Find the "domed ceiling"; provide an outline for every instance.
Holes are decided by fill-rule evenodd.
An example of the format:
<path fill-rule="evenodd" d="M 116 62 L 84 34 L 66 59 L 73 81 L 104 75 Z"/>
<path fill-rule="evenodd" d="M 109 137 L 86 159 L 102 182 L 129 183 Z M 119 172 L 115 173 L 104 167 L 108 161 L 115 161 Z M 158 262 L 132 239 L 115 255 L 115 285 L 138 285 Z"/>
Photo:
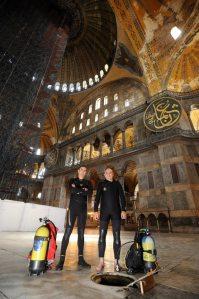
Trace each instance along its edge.
<path fill-rule="evenodd" d="M 69 36 L 67 45 L 62 62 L 61 70 L 57 81 L 54 86 L 49 86 L 48 88 L 53 88 L 57 91 L 60 91 L 74 93 L 88 89 L 96 84 L 107 74 L 114 59 L 117 41 L 117 30 L 115 17 L 113 12 L 106 0 L 96 0 L 92 1 L 86 0 L 73 1 L 69 0 L 55 0 L 50 2 L 52 2 L 60 8 L 64 12 L 66 17 L 65 22 L 69 30 Z"/>

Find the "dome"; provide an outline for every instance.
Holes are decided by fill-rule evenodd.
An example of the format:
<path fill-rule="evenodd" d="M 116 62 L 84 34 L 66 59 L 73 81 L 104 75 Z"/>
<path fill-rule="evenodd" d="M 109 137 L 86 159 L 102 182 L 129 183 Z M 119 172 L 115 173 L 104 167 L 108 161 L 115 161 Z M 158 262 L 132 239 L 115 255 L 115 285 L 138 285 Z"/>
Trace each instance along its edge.
<path fill-rule="evenodd" d="M 108 72 L 113 62 L 116 48 L 117 30 L 115 17 L 111 8 L 106 0 L 97 0 L 93 1 L 85 0 L 74 1 L 58 0 L 53 2 L 66 13 L 66 24 L 69 29 L 69 38 L 62 61 L 62 65 L 57 84 L 60 83 L 59 90 L 63 92 L 68 92 L 73 93 L 85 90 L 100 82 Z"/>

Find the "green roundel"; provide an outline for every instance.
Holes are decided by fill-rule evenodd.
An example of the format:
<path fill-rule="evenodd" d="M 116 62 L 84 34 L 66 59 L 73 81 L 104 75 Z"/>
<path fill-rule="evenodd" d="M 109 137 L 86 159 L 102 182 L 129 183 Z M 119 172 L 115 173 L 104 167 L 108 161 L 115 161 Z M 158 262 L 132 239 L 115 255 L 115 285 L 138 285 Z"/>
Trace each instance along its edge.
<path fill-rule="evenodd" d="M 151 131 L 158 132 L 164 131 L 169 129 L 176 124 L 179 120 L 181 116 L 182 112 L 182 108 L 179 102 L 176 100 L 172 98 L 168 97 L 161 97 L 163 98 L 154 101 L 150 103 L 150 104 L 145 111 L 144 116 L 144 123 L 147 128 Z"/>

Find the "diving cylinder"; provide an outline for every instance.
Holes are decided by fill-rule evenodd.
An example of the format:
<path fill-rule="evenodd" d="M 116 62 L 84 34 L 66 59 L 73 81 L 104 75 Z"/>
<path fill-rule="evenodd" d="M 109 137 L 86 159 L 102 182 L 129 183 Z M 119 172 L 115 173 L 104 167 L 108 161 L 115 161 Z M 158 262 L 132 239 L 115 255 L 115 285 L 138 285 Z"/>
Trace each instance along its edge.
<path fill-rule="evenodd" d="M 154 240 L 150 234 L 148 234 L 142 237 L 142 238 L 143 258 L 145 271 L 146 272 L 148 272 L 153 270 L 156 269 L 156 253 L 155 244 Z"/>
<path fill-rule="evenodd" d="M 38 275 L 42 273 L 46 270 L 46 256 L 48 247 L 49 239 L 49 229 L 44 225 L 38 228 L 35 234 L 32 252 L 31 253 L 29 268 L 29 274 L 32 275 Z"/>

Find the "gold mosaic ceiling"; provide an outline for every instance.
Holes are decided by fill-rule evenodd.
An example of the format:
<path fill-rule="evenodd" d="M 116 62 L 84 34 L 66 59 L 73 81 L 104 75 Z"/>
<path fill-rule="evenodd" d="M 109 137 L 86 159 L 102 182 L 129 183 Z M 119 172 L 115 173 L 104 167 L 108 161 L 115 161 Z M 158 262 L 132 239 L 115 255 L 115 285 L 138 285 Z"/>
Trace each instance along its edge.
<path fill-rule="evenodd" d="M 198 16 L 199 10 L 199 1 L 193 0 L 153 0 L 149 1 L 143 0 L 109 0 L 118 21 L 128 35 L 134 49 L 138 56 L 143 69 L 146 81 L 151 95 L 166 89 L 178 92 L 185 92 L 195 90 L 199 88 L 199 58 L 198 51 L 199 35 L 198 31 L 199 27 L 199 20 Z M 175 40 L 171 36 L 170 31 L 175 25 L 183 31 L 179 39 Z"/>

